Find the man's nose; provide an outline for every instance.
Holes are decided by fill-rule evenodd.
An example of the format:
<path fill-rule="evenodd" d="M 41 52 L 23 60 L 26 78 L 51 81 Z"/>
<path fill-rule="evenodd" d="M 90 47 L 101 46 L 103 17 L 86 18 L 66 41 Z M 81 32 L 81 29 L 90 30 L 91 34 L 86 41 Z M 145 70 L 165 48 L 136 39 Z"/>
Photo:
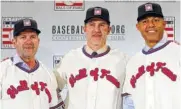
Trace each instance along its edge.
<path fill-rule="evenodd" d="M 154 21 L 149 21 L 148 23 L 148 27 L 154 27 L 155 25 Z"/>
<path fill-rule="evenodd" d="M 94 28 L 95 32 L 100 32 L 100 26 L 95 26 L 95 30 Z"/>
<path fill-rule="evenodd" d="M 28 43 L 32 43 L 32 38 L 30 37 L 26 37 L 26 41 L 24 42 Z"/>

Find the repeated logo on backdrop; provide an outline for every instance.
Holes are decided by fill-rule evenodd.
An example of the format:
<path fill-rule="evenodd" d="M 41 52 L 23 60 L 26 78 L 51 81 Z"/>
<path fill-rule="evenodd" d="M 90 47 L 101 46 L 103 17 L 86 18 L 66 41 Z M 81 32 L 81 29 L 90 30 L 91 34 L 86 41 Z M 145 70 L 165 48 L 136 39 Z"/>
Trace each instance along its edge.
<path fill-rule="evenodd" d="M 83 25 L 75 25 L 71 24 L 73 25 L 52 25 L 52 41 L 85 41 L 86 39 L 83 28 Z M 111 25 L 110 37 L 109 35 L 108 40 L 109 41 L 121 41 L 125 40 L 125 25 L 119 24 L 121 25 L 113 25 L 115 24 Z"/>
<path fill-rule="evenodd" d="M 57 67 L 60 63 L 61 65 L 61 60 L 63 57 L 63 55 L 54 55 L 53 58 L 53 68 Z"/>
<path fill-rule="evenodd" d="M 171 16 L 167 16 L 165 17 L 164 18 L 165 22 L 166 20 L 166 24 L 165 31 L 166 31 L 168 40 L 175 40 L 175 17 Z"/>
<path fill-rule="evenodd" d="M 13 33 L 14 23 L 18 20 L 25 18 L 33 18 L 31 17 L 2 17 L 1 34 L 2 38 L 1 36 L 1 45 L 2 43 L 1 48 L 4 49 L 10 49 L 14 48 L 12 43 Z"/>
<path fill-rule="evenodd" d="M 54 10 L 59 11 L 83 11 L 85 6 L 83 5 L 85 5 L 84 0 L 67 0 L 69 1 L 65 0 L 55 0 L 54 3 Z"/>

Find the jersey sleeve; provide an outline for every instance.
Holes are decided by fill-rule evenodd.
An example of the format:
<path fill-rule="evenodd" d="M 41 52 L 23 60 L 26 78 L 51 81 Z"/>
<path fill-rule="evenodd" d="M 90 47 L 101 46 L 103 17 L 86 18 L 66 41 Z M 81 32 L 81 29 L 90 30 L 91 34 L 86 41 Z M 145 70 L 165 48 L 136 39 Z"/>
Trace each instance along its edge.
<path fill-rule="evenodd" d="M 64 104 L 61 98 L 62 97 L 58 97 L 58 93 L 57 91 L 58 87 L 56 78 L 54 73 L 52 72 L 39 61 L 41 64 L 43 68 L 47 73 L 49 75 L 48 88 L 49 89 L 45 89 L 45 91 L 48 96 L 49 100 L 48 103 L 49 101 L 49 109 L 64 109 L 63 106 L 64 108 Z"/>
<path fill-rule="evenodd" d="M 63 57 L 60 61 L 60 63 L 55 67 L 53 71 L 56 77 L 56 78 L 58 85 L 58 87 L 61 91 L 65 86 L 65 84 L 67 84 L 66 80 L 67 82 L 66 71 L 66 65 L 65 60 Z"/>
<path fill-rule="evenodd" d="M 129 66 L 129 62 L 126 67 L 126 74 L 124 83 L 123 88 L 123 94 L 128 93 L 126 94 L 131 94 L 131 90 L 132 88 L 130 82 L 131 76 L 131 72 L 128 70 L 132 67 Z"/>
<path fill-rule="evenodd" d="M 51 91 L 52 99 L 50 103 L 50 109 L 64 109 L 64 105 L 63 101 L 59 95 L 58 97 L 57 88 L 58 87 L 57 84 L 56 78 L 54 74 L 55 73 L 51 73 L 51 82 L 50 87 L 51 85 Z"/>
<path fill-rule="evenodd" d="M 1 101 L 3 94 L 2 96 L 2 92 L 3 86 L 2 88 L 3 80 L 3 75 L 4 77 L 6 73 L 6 69 L 8 68 L 8 66 L 5 62 L 6 60 L 9 61 L 6 59 L 10 59 L 8 58 L 4 59 L 0 62 L 0 99 Z M 0 103 L 1 103 L 1 102 L 0 101 Z"/>
<path fill-rule="evenodd" d="M 1 105 L 2 101 L 2 66 L 0 61 L 0 70 L 1 68 L 0 73 L 0 107 L 2 107 L 2 103 Z"/>
<path fill-rule="evenodd" d="M 4 59 L 0 62 L 0 107 L 2 107 L 2 102 L 3 94 L 2 89 L 3 91 L 3 79 L 6 73 L 7 73 L 6 69 L 7 70 L 9 66 L 7 63 L 7 62 L 4 61 L 8 61 L 9 57 Z"/>

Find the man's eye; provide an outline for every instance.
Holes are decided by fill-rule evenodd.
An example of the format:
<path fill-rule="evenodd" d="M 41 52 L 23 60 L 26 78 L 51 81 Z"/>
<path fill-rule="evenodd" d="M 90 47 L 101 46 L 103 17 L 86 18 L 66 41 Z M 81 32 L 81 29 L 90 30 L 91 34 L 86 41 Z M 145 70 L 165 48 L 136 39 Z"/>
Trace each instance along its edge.
<path fill-rule="evenodd" d="M 144 24 L 148 22 L 145 20 L 143 20 L 142 23 L 144 23 Z"/>
<path fill-rule="evenodd" d="M 33 35 L 32 37 L 31 35 L 31 39 L 33 39 L 37 37 Z"/>
<path fill-rule="evenodd" d="M 157 19 L 154 19 L 155 22 L 159 22 L 161 20 Z"/>
<path fill-rule="evenodd" d="M 23 39 L 27 38 L 24 36 L 19 37 L 22 39 Z"/>
<path fill-rule="evenodd" d="M 94 26 L 94 24 L 92 23 L 89 24 L 90 26 Z"/>

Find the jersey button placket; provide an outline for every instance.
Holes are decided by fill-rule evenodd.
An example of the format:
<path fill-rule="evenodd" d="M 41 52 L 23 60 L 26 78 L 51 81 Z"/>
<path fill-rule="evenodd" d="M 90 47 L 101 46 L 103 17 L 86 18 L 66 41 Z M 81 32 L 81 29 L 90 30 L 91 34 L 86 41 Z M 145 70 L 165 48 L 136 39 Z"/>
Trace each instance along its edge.
<path fill-rule="evenodd" d="M 36 96 L 35 97 L 35 93 L 33 89 L 32 91 L 31 85 L 33 84 L 33 79 L 32 81 L 33 77 L 33 74 L 31 73 L 29 73 L 28 77 L 29 83 L 29 87 L 31 91 L 30 92 L 30 97 L 32 101 L 29 101 L 33 103 L 30 103 L 33 108 L 34 109 L 35 106 L 33 105 L 35 105 L 34 101 L 36 100 L 34 100 Z"/>
<path fill-rule="evenodd" d="M 96 103 L 97 93 L 98 83 L 99 77 L 98 80 L 94 80 L 94 76 L 91 76 L 90 73 L 91 70 L 95 70 L 95 68 L 98 68 L 98 62 L 96 58 L 93 58 L 91 64 L 90 65 L 89 72 L 88 76 L 89 74 L 88 78 L 89 76 L 88 82 L 87 97 L 87 108 L 85 109 L 95 109 Z"/>
<path fill-rule="evenodd" d="M 155 109 L 154 104 L 154 89 L 153 91 L 154 87 L 154 76 L 150 76 L 150 72 L 147 72 L 146 70 L 145 81 L 145 85 L 146 83 L 145 88 L 145 93 L 146 97 L 145 95 L 146 99 L 146 108 L 144 109 Z M 149 65 L 150 64 L 148 61 L 146 65 Z"/>

